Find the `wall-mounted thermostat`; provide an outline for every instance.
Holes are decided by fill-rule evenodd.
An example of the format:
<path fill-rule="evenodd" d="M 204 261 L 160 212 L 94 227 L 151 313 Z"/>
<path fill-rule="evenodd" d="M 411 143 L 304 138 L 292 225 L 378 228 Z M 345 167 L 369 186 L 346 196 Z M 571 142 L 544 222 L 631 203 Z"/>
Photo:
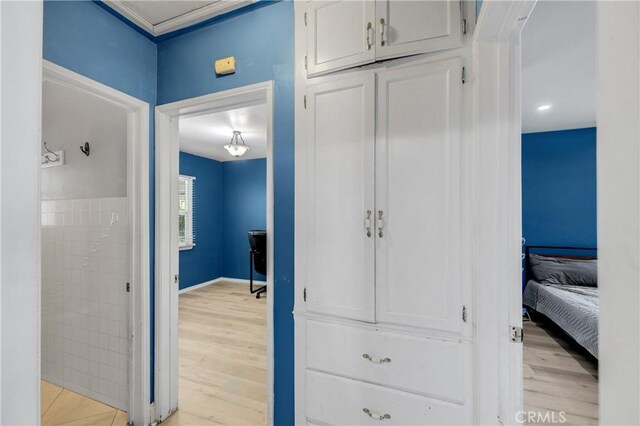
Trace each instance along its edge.
<path fill-rule="evenodd" d="M 215 71 L 217 75 L 222 75 L 231 74 L 235 72 L 236 61 L 234 56 L 221 59 L 215 61 Z"/>

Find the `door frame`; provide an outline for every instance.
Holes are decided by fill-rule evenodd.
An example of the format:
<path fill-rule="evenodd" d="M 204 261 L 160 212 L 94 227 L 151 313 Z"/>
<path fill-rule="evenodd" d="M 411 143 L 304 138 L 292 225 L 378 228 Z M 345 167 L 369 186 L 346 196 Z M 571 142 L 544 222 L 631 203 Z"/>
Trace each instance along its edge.
<path fill-rule="evenodd" d="M 535 0 L 511 0 L 507 1 L 484 1 L 473 37 L 473 67 L 470 79 L 475 87 L 475 123 L 476 135 L 473 171 L 473 216 L 472 227 L 474 235 L 472 263 L 472 275 L 475 298 L 474 320 L 475 330 L 474 370 L 475 424 L 517 424 L 516 414 L 523 409 L 522 344 L 511 342 L 511 326 L 522 327 L 522 297 L 519 285 L 513 285 L 521 281 L 521 166 L 520 33 L 535 4 Z"/>
<path fill-rule="evenodd" d="M 129 231 L 131 296 L 129 311 L 129 406 L 128 413 L 130 422 L 137 424 L 149 424 L 150 378 L 150 348 L 149 295 L 150 290 L 149 225 L 149 104 L 124 93 L 43 59 L 42 72 L 42 81 L 49 81 L 96 96 L 127 110 L 127 190 L 130 225 Z"/>
<path fill-rule="evenodd" d="M 273 280 L 274 250 L 273 133 L 273 85 L 273 80 L 259 83 L 157 106 L 155 110 L 156 142 L 156 201 L 155 216 L 156 220 L 155 269 L 155 420 L 162 421 L 178 409 L 178 380 L 179 376 L 178 353 L 178 255 L 177 226 L 178 222 L 177 209 L 171 207 L 177 205 L 179 164 L 179 145 L 178 124 L 181 117 L 196 116 L 215 111 L 221 111 L 262 104 L 267 106 L 267 285 L 269 293 L 267 304 L 267 422 L 273 424 L 274 343 L 273 336 L 273 309 L 274 291 Z"/>

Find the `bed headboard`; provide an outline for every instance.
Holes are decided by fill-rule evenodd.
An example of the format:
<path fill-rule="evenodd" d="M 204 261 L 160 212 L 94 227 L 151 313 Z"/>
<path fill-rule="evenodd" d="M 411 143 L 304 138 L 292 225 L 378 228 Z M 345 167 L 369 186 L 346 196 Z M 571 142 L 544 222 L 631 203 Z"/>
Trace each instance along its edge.
<path fill-rule="evenodd" d="M 524 277 L 523 288 L 529 280 L 531 276 L 529 257 L 530 254 L 536 254 L 544 256 L 551 256 L 578 259 L 597 259 L 597 248 L 593 247 L 582 247 L 560 246 L 528 245 L 524 245 L 524 254 L 523 258 L 524 262 Z"/>

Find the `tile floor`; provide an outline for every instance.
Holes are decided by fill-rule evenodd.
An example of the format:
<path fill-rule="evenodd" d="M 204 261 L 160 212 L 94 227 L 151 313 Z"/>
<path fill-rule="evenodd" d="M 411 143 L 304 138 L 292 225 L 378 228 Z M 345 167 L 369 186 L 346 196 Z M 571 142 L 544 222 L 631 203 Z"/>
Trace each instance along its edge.
<path fill-rule="evenodd" d="M 43 426 L 65 425 L 106 426 L 122 426 L 126 425 L 128 420 L 127 413 L 55 385 L 45 381 L 41 381 L 41 414 Z"/>

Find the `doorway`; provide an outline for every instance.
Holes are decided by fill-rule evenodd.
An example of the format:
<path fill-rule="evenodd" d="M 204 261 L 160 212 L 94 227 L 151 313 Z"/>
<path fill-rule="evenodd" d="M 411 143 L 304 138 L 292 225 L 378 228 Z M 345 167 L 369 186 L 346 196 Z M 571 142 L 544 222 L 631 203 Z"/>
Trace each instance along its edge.
<path fill-rule="evenodd" d="M 522 139 L 522 191 L 523 279 L 515 285 L 522 288 L 523 314 L 523 412 L 517 420 L 526 423 L 558 422 L 576 424 L 598 424 L 598 318 L 599 314 L 597 229 L 596 210 L 597 201 L 596 152 L 596 2 L 553 2 L 543 1 L 536 4 L 521 32 Z"/>
<path fill-rule="evenodd" d="M 232 364 L 231 349 L 227 350 L 206 340 L 220 331 L 226 321 L 232 323 L 240 319 L 212 317 L 211 312 L 228 313 L 244 308 L 249 314 L 242 318 L 249 331 L 248 348 L 263 341 L 265 349 L 250 362 L 256 363 L 262 355 L 267 362 L 244 370 L 263 376 L 263 402 L 257 401 L 256 411 L 261 412 L 260 403 L 264 404 L 263 419 L 268 423 L 273 399 L 273 285 L 273 178 L 272 167 L 273 89 L 272 82 L 266 82 L 156 107 L 156 305 L 155 398 L 157 419 L 165 420 L 180 407 L 181 393 L 199 395 L 214 393 L 216 384 L 197 383 L 186 364 L 193 353 L 188 347 L 199 352 L 198 358 L 211 357 L 228 361 L 219 363 L 223 370 L 216 373 L 237 373 L 243 368 Z M 220 204 L 207 207 L 224 211 L 229 206 L 229 219 L 222 218 L 221 230 L 232 235 L 216 249 L 217 238 L 201 233 L 201 224 L 216 220 L 212 217 L 202 220 L 203 204 L 197 197 L 206 182 L 198 177 L 196 163 L 204 163 L 209 173 L 219 168 L 222 182 Z M 253 252 L 248 231 L 262 231 L 266 255 L 262 252 L 264 271 L 258 269 L 260 253 Z M 215 255 L 204 272 L 189 257 L 210 256 L 217 250 L 221 251 L 222 271 L 215 272 Z M 190 322 L 204 319 L 209 330 L 195 340 Z M 258 121 L 263 128 L 264 142 L 259 142 L 252 133 L 250 121 Z M 260 298 L 251 293 L 248 284 L 250 266 L 254 277 L 254 290 L 265 284 L 267 292 L 256 292 Z M 252 187 L 262 187 L 262 200 L 253 198 L 255 205 L 246 205 Z M 248 152 L 236 159 L 231 155 L 244 148 L 237 145 L 249 146 Z M 191 409 L 186 409 L 176 417 L 199 416 Z M 202 132 L 196 130 L 204 124 L 212 131 L 202 139 Z M 191 217 L 189 199 L 195 200 L 195 222 Z M 225 134 L 218 134 L 210 128 L 212 120 L 221 122 L 216 128 Z M 260 212 L 263 219 L 246 218 Z M 215 187 L 210 187 L 206 193 L 215 193 Z M 209 210 L 211 217 L 221 211 Z M 207 185 L 216 178 L 206 177 Z M 186 208 L 174 209 L 171 205 L 179 205 Z M 206 250 L 199 249 L 204 245 L 211 246 Z M 195 132 L 190 139 L 185 133 Z M 179 204 L 181 196 L 187 203 Z M 211 403 L 202 400 L 203 407 Z M 255 274 L 266 272 L 262 278 Z M 247 389 L 248 395 L 256 390 Z"/>
<path fill-rule="evenodd" d="M 42 296 L 41 301 L 41 415 L 43 424 L 56 424 L 84 419 L 122 423 L 144 421 L 148 415 L 147 405 L 149 390 L 146 381 L 148 374 L 142 367 L 148 358 L 149 332 L 144 320 L 148 313 L 149 273 L 148 250 L 148 104 L 49 62 L 43 61 L 43 97 L 41 167 Z"/>

